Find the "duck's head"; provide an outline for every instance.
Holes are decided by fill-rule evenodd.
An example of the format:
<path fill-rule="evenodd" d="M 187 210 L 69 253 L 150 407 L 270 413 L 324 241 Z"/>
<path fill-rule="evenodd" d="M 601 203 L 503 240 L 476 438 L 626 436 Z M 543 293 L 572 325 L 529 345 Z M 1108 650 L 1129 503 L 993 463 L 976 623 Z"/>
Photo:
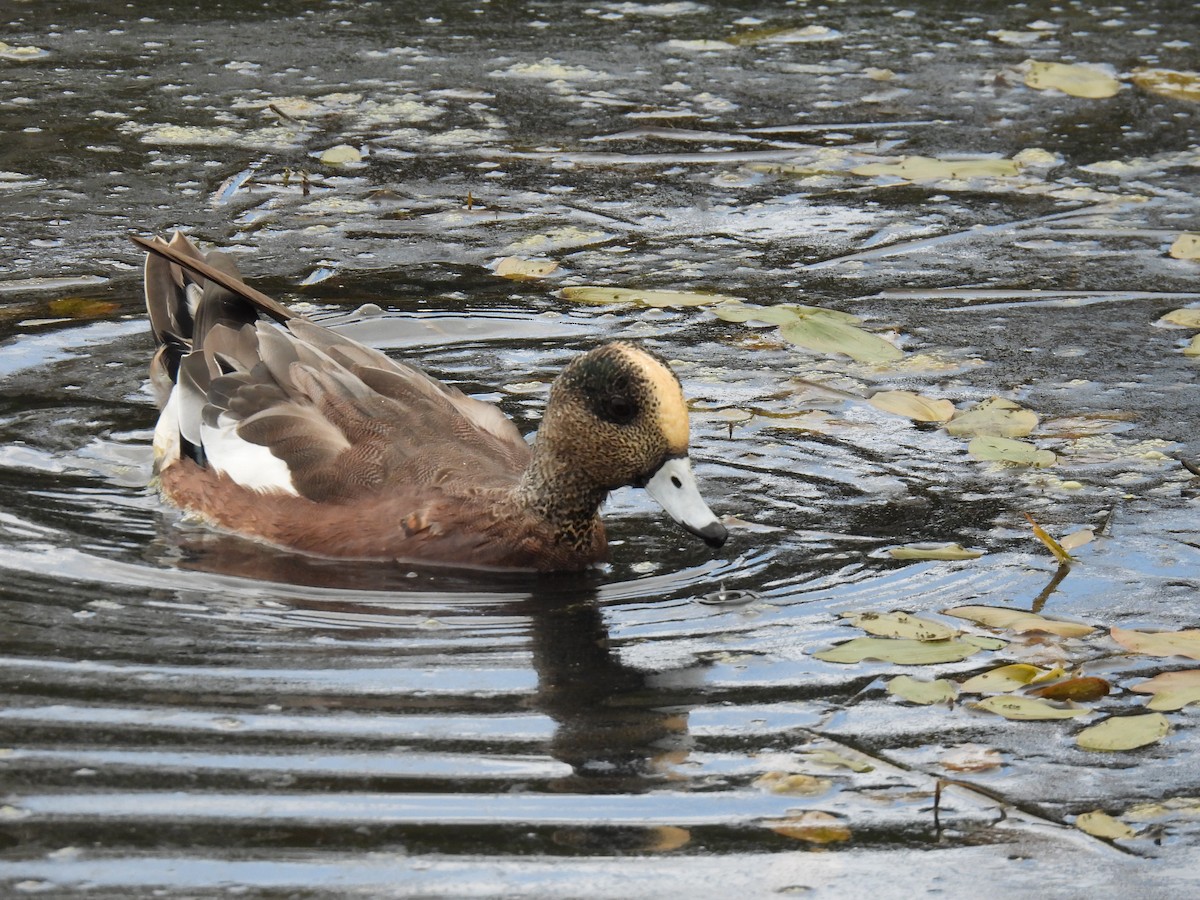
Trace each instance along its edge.
<path fill-rule="evenodd" d="M 625 485 L 644 487 L 676 522 L 714 547 L 723 545 L 728 531 L 717 519 L 698 492 L 688 456 L 689 431 L 688 414 L 681 385 L 665 361 L 635 344 L 615 341 L 575 358 L 554 382 L 538 438 L 541 449 L 552 452 L 561 465 L 572 467 L 574 478 L 603 493 Z"/>

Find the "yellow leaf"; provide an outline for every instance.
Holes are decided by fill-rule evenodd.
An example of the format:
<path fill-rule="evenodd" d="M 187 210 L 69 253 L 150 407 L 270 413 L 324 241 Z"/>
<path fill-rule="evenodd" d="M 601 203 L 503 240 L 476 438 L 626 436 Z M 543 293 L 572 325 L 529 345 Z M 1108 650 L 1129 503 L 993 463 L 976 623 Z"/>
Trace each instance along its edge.
<path fill-rule="evenodd" d="M 1060 563 L 1066 564 L 1072 562 L 1072 558 L 1068 552 L 1047 532 L 1038 525 L 1028 513 L 1023 514 L 1031 525 L 1035 536 L 1047 547 Z"/>
<path fill-rule="evenodd" d="M 689 829 L 674 826 L 656 826 L 648 830 L 647 841 L 642 849 L 647 852 L 669 852 L 684 846 L 690 842 L 691 837 Z"/>
<path fill-rule="evenodd" d="M 867 164 L 850 169 L 851 174 L 866 176 L 891 176 L 914 182 L 937 181 L 953 179 L 1000 177 L 1014 177 L 1020 173 L 1020 164 L 1013 160 L 995 158 L 948 160 L 919 156 L 905 156 L 895 162 Z"/>
<path fill-rule="evenodd" d="M 722 294 L 665 290 L 645 290 L 611 287 L 591 287 L 564 287 L 559 293 L 565 299 L 581 302 L 598 304 L 619 303 L 627 303 L 658 308 L 700 306 L 720 303 L 724 301 L 738 301 L 740 298 Z"/>
<path fill-rule="evenodd" d="M 1125 716 L 1114 716 L 1098 724 L 1085 729 L 1076 736 L 1076 743 L 1084 749 L 1102 751 L 1113 751 L 1130 750 L 1156 743 L 1170 733 L 1170 724 L 1166 717 L 1157 712 L 1139 715 Z"/>
<path fill-rule="evenodd" d="M 1134 84 L 1146 91 L 1174 99 L 1196 102 L 1200 102 L 1200 73 L 1162 69 L 1140 68 L 1135 70 L 1130 74 Z"/>
<path fill-rule="evenodd" d="M 534 260 L 513 256 L 509 256 L 498 259 L 492 268 L 496 275 L 513 279 L 531 279 L 544 277 L 555 271 L 559 265 L 557 261 L 549 260 Z"/>
<path fill-rule="evenodd" d="M 1158 320 L 1158 324 L 1171 325 L 1186 328 L 1200 328 L 1200 308 L 1182 308 L 1168 312 Z M 1200 241 L 1197 246 L 1200 247 Z"/>
<path fill-rule="evenodd" d="M 1157 657 L 1180 656 L 1200 660 L 1200 630 L 1193 629 L 1174 632 L 1152 632 L 1122 629 L 1114 626 L 1111 630 L 1111 635 L 1116 642 L 1131 651 Z"/>
<path fill-rule="evenodd" d="M 1071 718 L 1087 714 L 1089 710 L 1082 708 L 1065 708 L 1054 706 L 1048 701 L 1029 697 L 1000 695 L 989 697 L 971 704 L 972 707 L 997 714 L 1011 720 L 1050 720 Z"/>
<path fill-rule="evenodd" d="M 921 681 L 906 675 L 893 677 L 887 684 L 888 693 L 918 705 L 929 705 L 951 701 L 957 696 L 957 686 L 944 678 L 933 681 Z"/>
<path fill-rule="evenodd" d="M 977 693 L 1005 693 L 1017 690 L 1031 683 L 1041 675 L 1045 675 L 1048 671 L 1029 664 L 1018 663 L 1006 665 L 972 677 L 962 683 L 961 690 L 965 692 Z"/>
<path fill-rule="evenodd" d="M 1146 706 L 1150 709 L 1161 711 L 1171 711 L 1180 709 L 1190 704 L 1200 702 L 1200 670 L 1186 670 L 1160 674 L 1146 681 L 1133 685 L 1130 689 L 1135 692 L 1154 694 Z"/>
<path fill-rule="evenodd" d="M 1058 541 L 1062 549 L 1069 552 L 1087 544 L 1095 539 L 1095 532 L 1091 529 L 1083 529 L 1066 535 Z"/>
<path fill-rule="evenodd" d="M 890 548 L 888 552 L 893 558 L 901 560 L 929 560 L 956 561 L 976 559 L 983 555 L 982 551 L 968 550 L 956 543 L 938 545 L 916 544 Z"/>
<path fill-rule="evenodd" d="M 1189 356 L 1200 356 L 1200 333 L 1199 335 L 1194 336 L 1188 346 L 1183 349 L 1182 354 Z"/>
<path fill-rule="evenodd" d="M 97 317 L 111 314 L 119 308 L 119 304 L 114 302 L 82 297 L 70 297 L 50 301 L 48 305 L 50 312 L 56 316 L 79 319 Z"/>
<path fill-rule="evenodd" d="M 780 772 L 768 772 L 758 778 L 753 783 L 755 787 L 777 794 L 804 796 L 817 796 L 830 790 L 834 783 L 829 779 L 803 774 Z"/>
<path fill-rule="evenodd" d="M 1059 620 L 1053 620 L 1034 613 L 989 606 L 963 606 L 944 610 L 946 615 L 967 619 L 989 627 L 1008 629 L 1019 633 L 1038 632 L 1049 633 L 1064 637 L 1077 637 L 1089 634 L 1094 631 L 1093 627 L 1081 623 Z"/>
<path fill-rule="evenodd" d="M 857 773 L 869 772 L 874 770 L 874 765 L 865 754 L 850 755 L 855 751 L 844 750 L 840 752 L 825 748 L 818 749 L 806 751 L 803 755 L 808 763 L 835 768 L 845 768 Z"/>
<path fill-rule="evenodd" d="M 327 149 L 320 154 L 319 161 L 326 165 L 335 166 L 361 162 L 362 155 L 358 148 L 346 144 L 342 144 Z"/>
<path fill-rule="evenodd" d="M 1149 802 L 1137 804 L 1126 811 L 1125 818 L 1140 822 L 1151 821 L 1164 818 L 1177 819 L 1182 817 L 1195 818 L 1200 817 L 1200 798 L 1190 797 L 1174 797 L 1158 802 Z"/>
<path fill-rule="evenodd" d="M 849 827 L 839 818 L 826 812 L 814 810 L 805 812 L 785 819 L 773 820 L 767 823 L 771 830 L 782 836 L 811 843 L 822 844 L 847 841 L 852 836 Z"/>
<path fill-rule="evenodd" d="M 946 399 L 934 400 L 909 391 L 883 391 L 872 395 L 868 402 L 878 409 L 923 422 L 945 422 L 952 418 L 956 411 L 952 402 Z"/>
<path fill-rule="evenodd" d="M 856 326 L 824 316 L 809 316 L 782 324 L 780 334 L 786 340 L 806 349 L 825 354 L 844 354 L 861 363 L 878 364 L 896 361 L 904 357 L 903 351 L 887 341 Z"/>
<path fill-rule="evenodd" d="M 984 435 L 971 440 L 968 446 L 968 451 L 971 456 L 984 461 L 1002 462 L 1017 465 L 1025 465 L 1041 468 L 1054 465 L 1057 461 L 1057 457 L 1052 451 L 1039 449 L 1031 443 L 988 435 Z"/>
<path fill-rule="evenodd" d="M 1056 701 L 1091 702 L 1108 695 L 1111 690 L 1111 684 L 1103 678 L 1090 676 L 1067 679 L 1029 691 L 1029 695 Z"/>
<path fill-rule="evenodd" d="M 1120 91 L 1120 83 L 1111 75 L 1102 69 L 1093 66 L 1034 61 L 1029 61 L 1024 80 L 1026 85 L 1037 90 L 1054 89 L 1075 97 L 1094 99 L 1112 97 Z"/>
<path fill-rule="evenodd" d="M 907 639 L 875 638 L 855 638 L 827 650 L 814 653 L 815 658 L 834 663 L 856 663 L 866 660 L 876 660 L 903 665 L 917 665 L 956 662 L 980 652 L 980 648 L 965 641 L 954 640 L 940 641 L 922 641 Z"/>
<path fill-rule="evenodd" d="M 1128 825 L 1100 810 L 1090 812 L 1077 815 L 1074 825 L 1084 832 L 1093 836 L 1105 839 L 1120 839 L 1131 838 L 1136 835 L 1136 831 Z"/>
<path fill-rule="evenodd" d="M 920 641 L 940 641 L 954 637 L 958 631 L 940 622 L 922 618 L 903 612 L 880 613 L 866 612 L 857 614 L 845 614 L 841 617 L 848 619 L 851 624 L 877 636 L 899 638 L 908 638 Z"/>
<path fill-rule="evenodd" d="M 1037 427 L 1039 420 L 1036 414 L 1014 402 L 1001 397 L 993 397 L 980 403 L 955 418 L 945 426 L 947 433 L 958 437 L 987 435 L 1009 438 L 1019 438 L 1029 434 Z"/>

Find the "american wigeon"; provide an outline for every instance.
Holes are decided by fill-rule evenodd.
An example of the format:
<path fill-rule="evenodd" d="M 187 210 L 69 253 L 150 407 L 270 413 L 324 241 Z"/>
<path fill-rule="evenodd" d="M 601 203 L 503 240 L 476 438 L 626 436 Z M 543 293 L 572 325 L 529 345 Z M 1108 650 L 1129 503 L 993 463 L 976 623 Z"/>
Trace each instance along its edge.
<path fill-rule="evenodd" d="M 178 232 L 171 241 L 134 239 L 146 251 L 145 298 L 157 346 L 150 375 L 161 411 L 153 441 L 161 491 L 171 502 L 222 528 L 284 547 L 329 557 L 548 570 L 578 570 L 607 557 L 605 530 L 597 512 L 609 491 L 628 484 L 644 487 L 679 524 L 717 548 L 727 533 L 697 491 L 688 457 L 688 417 L 680 383 L 665 362 L 632 342 L 611 342 L 574 358 L 555 380 L 536 440 L 531 447 L 501 410 L 299 315 L 242 282 L 234 261 L 221 252 L 202 253 Z"/>

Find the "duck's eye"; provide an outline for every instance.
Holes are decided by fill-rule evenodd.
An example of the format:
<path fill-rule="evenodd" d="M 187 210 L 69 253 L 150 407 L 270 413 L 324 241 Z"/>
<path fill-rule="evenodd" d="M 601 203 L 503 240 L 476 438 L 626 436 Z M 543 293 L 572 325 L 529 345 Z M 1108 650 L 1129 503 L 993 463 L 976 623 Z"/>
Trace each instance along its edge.
<path fill-rule="evenodd" d="M 630 422 L 637 416 L 637 406 L 628 396 L 605 396 L 597 408 L 601 418 L 609 422 L 622 425 Z"/>

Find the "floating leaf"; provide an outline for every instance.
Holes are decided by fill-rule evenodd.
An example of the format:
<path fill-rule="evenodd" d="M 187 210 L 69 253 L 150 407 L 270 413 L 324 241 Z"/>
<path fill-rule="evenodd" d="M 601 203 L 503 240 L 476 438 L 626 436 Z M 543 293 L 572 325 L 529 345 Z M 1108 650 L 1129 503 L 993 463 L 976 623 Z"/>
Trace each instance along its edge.
<path fill-rule="evenodd" d="M 1150 679 L 1132 686 L 1130 690 L 1141 693 L 1149 693 L 1154 695 L 1147 704 L 1148 709 L 1163 711 L 1178 710 L 1190 704 L 1200 702 L 1200 670 L 1187 670 L 1160 674 Z"/>
<path fill-rule="evenodd" d="M 1087 714 L 1089 710 L 1082 708 L 1068 708 L 1058 707 L 1043 699 L 1019 696 L 993 696 L 971 704 L 972 707 L 997 714 L 1011 720 L 1051 720 L 1071 718 Z"/>
<path fill-rule="evenodd" d="M 981 772 L 1000 767 L 1003 763 L 1003 757 L 998 750 L 973 744 L 966 744 L 954 749 L 941 757 L 939 761 L 942 766 L 950 771 L 971 772 Z"/>
<path fill-rule="evenodd" d="M 498 259 L 492 268 L 496 275 L 513 279 L 532 279 L 544 277 L 552 273 L 559 267 L 559 262 L 552 260 L 534 260 L 513 256 L 509 256 Z"/>
<path fill-rule="evenodd" d="M 1025 513 L 1025 517 L 1031 525 L 1035 536 L 1046 546 L 1061 564 L 1066 564 L 1072 562 L 1072 558 L 1068 552 L 1062 547 L 1060 543 L 1039 526 L 1029 514 Z"/>
<path fill-rule="evenodd" d="M 850 839 L 851 831 L 839 817 L 814 809 L 786 819 L 773 820 L 767 823 L 771 830 L 782 836 L 811 843 L 822 844 L 846 841 Z"/>
<path fill-rule="evenodd" d="M 865 612 L 857 614 L 847 614 L 843 616 L 854 625 L 873 635 L 885 637 L 909 638 L 921 641 L 939 641 L 954 637 L 958 631 L 940 622 L 922 618 L 903 612 L 880 613 Z"/>
<path fill-rule="evenodd" d="M 856 663 L 866 660 L 876 660 L 903 665 L 918 665 L 956 662 L 980 652 L 980 648 L 962 640 L 926 641 L 870 637 L 872 638 L 855 638 L 827 650 L 814 653 L 815 657 L 824 661 L 836 663 Z"/>
<path fill-rule="evenodd" d="M 1200 260 L 1200 234 L 1190 233 L 1184 233 L 1175 239 L 1168 251 L 1171 258 L 1186 260 Z"/>
<path fill-rule="evenodd" d="M 1085 65 L 1035 61 L 1029 61 L 1024 81 L 1027 86 L 1039 90 L 1054 89 L 1075 97 L 1098 99 L 1114 96 L 1120 89 L 1120 83 L 1111 74 L 1097 67 Z"/>
<path fill-rule="evenodd" d="M 852 174 L 864 176 L 890 176 L 914 182 L 935 181 L 950 179 L 959 179 L 997 177 L 1014 177 L 1020 173 L 1020 164 L 1013 160 L 996 158 L 945 160 L 921 156 L 905 156 L 895 162 L 867 164 L 850 169 Z"/>
<path fill-rule="evenodd" d="M 945 427 L 948 433 L 959 437 L 988 435 L 1010 438 L 1025 437 L 1037 427 L 1039 420 L 1036 414 L 1005 398 L 991 397 L 958 416 Z"/>
<path fill-rule="evenodd" d="M 1200 308 L 1181 308 L 1167 313 L 1162 318 L 1158 320 L 1158 324 L 1164 324 L 1187 328 L 1200 328 Z"/>
<path fill-rule="evenodd" d="M 781 326 L 780 333 L 784 339 L 796 345 L 815 352 L 831 354 L 841 353 L 861 363 L 874 364 L 892 362 L 903 358 L 903 351 L 882 338 L 853 325 L 824 316 L 813 315 L 788 322 Z"/>
<path fill-rule="evenodd" d="M 1114 626 L 1110 631 L 1113 639 L 1127 649 L 1135 652 L 1157 657 L 1181 656 L 1200 660 L 1200 630 L 1193 629 L 1174 632 L 1152 632 L 1122 629 Z"/>
<path fill-rule="evenodd" d="M 873 395 L 867 400 L 873 406 L 884 411 L 903 416 L 920 422 L 945 422 L 952 418 L 956 411 L 952 402 L 946 399 L 934 400 L 909 391 L 883 391 Z"/>
<path fill-rule="evenodd" d="M 724 320 L 734 322 L 757 321 L 765 324 L 782 325 L 808 316 L 819 316 L 850 324 L 859 324 L 862 320 L 850 314 L 819 307 L 791 304 L 779 304 L 771 306 L 759 306 L 735 300 L 720 302 L 711 310 L 715 315 Z"/>
<path fill-rule="evenodd" d="M 1199 335 L 1194 336 L 1188 346 L 1182 350 L 1182 354 L 1189 356 L 1200 356 L 1200 333 Z"/>
<path fill-rule="evenodd" d="M 1052 451 L 1039 449 L 1030 443 L 999 437 L 985 435 L 972 439 L 968 446 L 969 454 L 979 460 L 1001 462 L 1019 465 L 1027 465 L 1040 468 L 1054 465 L 1058 458 Z"/>
<path fill-rule="evenodd" d="M 1131 838 L 1136 835 L 1136 831 L 1128 825 L 1100 810 L 1081 814 L 1075 818 L 1074 826 L 1086 833 L 1096 837 L 1113 840 Z"/>
<path fill-rule="evenodd" d="M 834 783 L 829 779 L 803 774 L 780 772 L 767 772 L 754 781 L 754 786 L 772 793 L 801 796 L 816 796 L 828 792 Z"/>
<path fill-rule="evenodd" d="M 581 302 L 598 304 L 627 303 L 658 308 L 700 306 L 720 303 L 724 301 L 740 301 L 740 298 L 729 295 L 699 292 L 688 292 L 668 290 L 643 290 L 626 288 L 589 286 L 590 287 L 564 287 L 559 293 L 564 299 Z"/>
<path fill-rule="evenodd" d="M 1036 632 L 1043 632 L 1065 637 L 1079 637 L 1092 633 L 1094 628 L 1085 624 L 1060 620 L 1053 620 L 1034 613 L 997 607 L 981 606 L 963 606 L 944 610 L 945 614 L 960 618 L 964 618 L 989 627 L 1008 629 L 1019 633 Z"/>
<path fill-rule="evenodd" d="M 42 58 L 49 55 L 49 51 L 33 46 L 14 46 L 0 40 L 0 59 L 15 61 L 25 61 Z"/>
<path fill-rule="evenodd" d="M 48 305 L 50 312 L 56 316 L 79 319 L 99 317 L 113 313 L 119 308 L 119 303 L 81 297 L 70 297 L 50 301 Z"/>
<path fill-rule="evenodd" d="M 915 544 L 892 548 L 887 551 L 893 558 L 901 560 L 932 560 L 951 561 L 970 560 L 979 558 L 983 555 L 981 551 L 969 550 L 956 543 L 935 545 L 929 544 Z"/>
<path fill-rule="evenodd" d="M 1028 691 L 1030 695 L 1056 701 L 1092 702 L 1108 695 L 1111 690 L 1111 685 L 1107 680 L 1097 677 L 1078 677 L 1064 680 Z"/>
<path fill-rule="evenodd" d="M 1150 802 L 1137 804 L 1125 812 L 1124 817 L 1135 821 L 1152 821 L 1166 817 L 1176 819 L 1184 816 L 1192 818 L 1200 817 L 1200 798 L 1190 797 L 1172 797 L 1159 802 Z"/>
<path fill-rule="evenodd" d="M 751 30 L 728 38 L 728 43 L 737 46 L 748 46 L 760 44 L 785 44 L 818 42 L 834 40 L 842 36 L 840 32 L 827 26 L 812 24 L 798 27 L 771 27 Z"/>
<path fill-rule="evenodd" d="M 1029 664 L 1016 663 L 1002 666 L 969 678 L 961 684 L 961 691 L 975 693 L 1006 693 L 1017 690 L 1031 683 L 1040 676 L 1047 674 L 1048 671 Z"/>
<path fill-rule="evenodd" d="M 359 149 L 347 144 L 341 144 L 327 149 L 320 154 L 319 161 L 324 164 L 332 166 L 343 165 L 361 162 L 362 154 Z"/>
<path fill-rule="evenodd" d="M 1089 528 L 1085 528 L 1062 537 L 1058 542 L 1062 549 L 1069 552 L 1087 544 L 1095 539 L 1095 534 L 1093 530 Z"/>
<path fill-rule="evenodd" d="M 1170 722 L 1159 712 L 1138 715 L 1122 716 L 1114 716 L 1098 724 L 1085 729 L 1076 736 L 1076 743 L 1084 749 L 1100 751 L 1118 751 L 1135 749 L 1155 743 L 1170 733 Z"/>
<path fill-rule="evenodd" d="M 1200 73 L 1162 69 L 1140 68 L 1135 70 L 1130 74 L 1134 84 L 1146 91 L 1178 100 L 1200 102 Z"/>
<path fill-rule="evenodd" d="M 875 767 L 864 754 L 850 755 L 853 751 L 844 751 L 840 752 L 825 748 L 805 751 L 804 757 L 809 763 L 826 766 L 833 768 L 845 768 L 857 773 L 863 773 L 873 771 Z"/>
<path fill-rule="evenodd" d="M 951 701 L 957 696 L 957 686 L 944 678 L 933 681 L 921 681 L 905 675 L 893 677 L 887 684 L 887 692 L 913 703 L 921 705 L 929 705 Z"/>
<path fill-rule="evenodd" d="M 978 635 L 964 635 L 961 639 L 983 650 L 993 651 L 1002 649 L 1006 646 L 1008 642 L 997 638 Z"/>

